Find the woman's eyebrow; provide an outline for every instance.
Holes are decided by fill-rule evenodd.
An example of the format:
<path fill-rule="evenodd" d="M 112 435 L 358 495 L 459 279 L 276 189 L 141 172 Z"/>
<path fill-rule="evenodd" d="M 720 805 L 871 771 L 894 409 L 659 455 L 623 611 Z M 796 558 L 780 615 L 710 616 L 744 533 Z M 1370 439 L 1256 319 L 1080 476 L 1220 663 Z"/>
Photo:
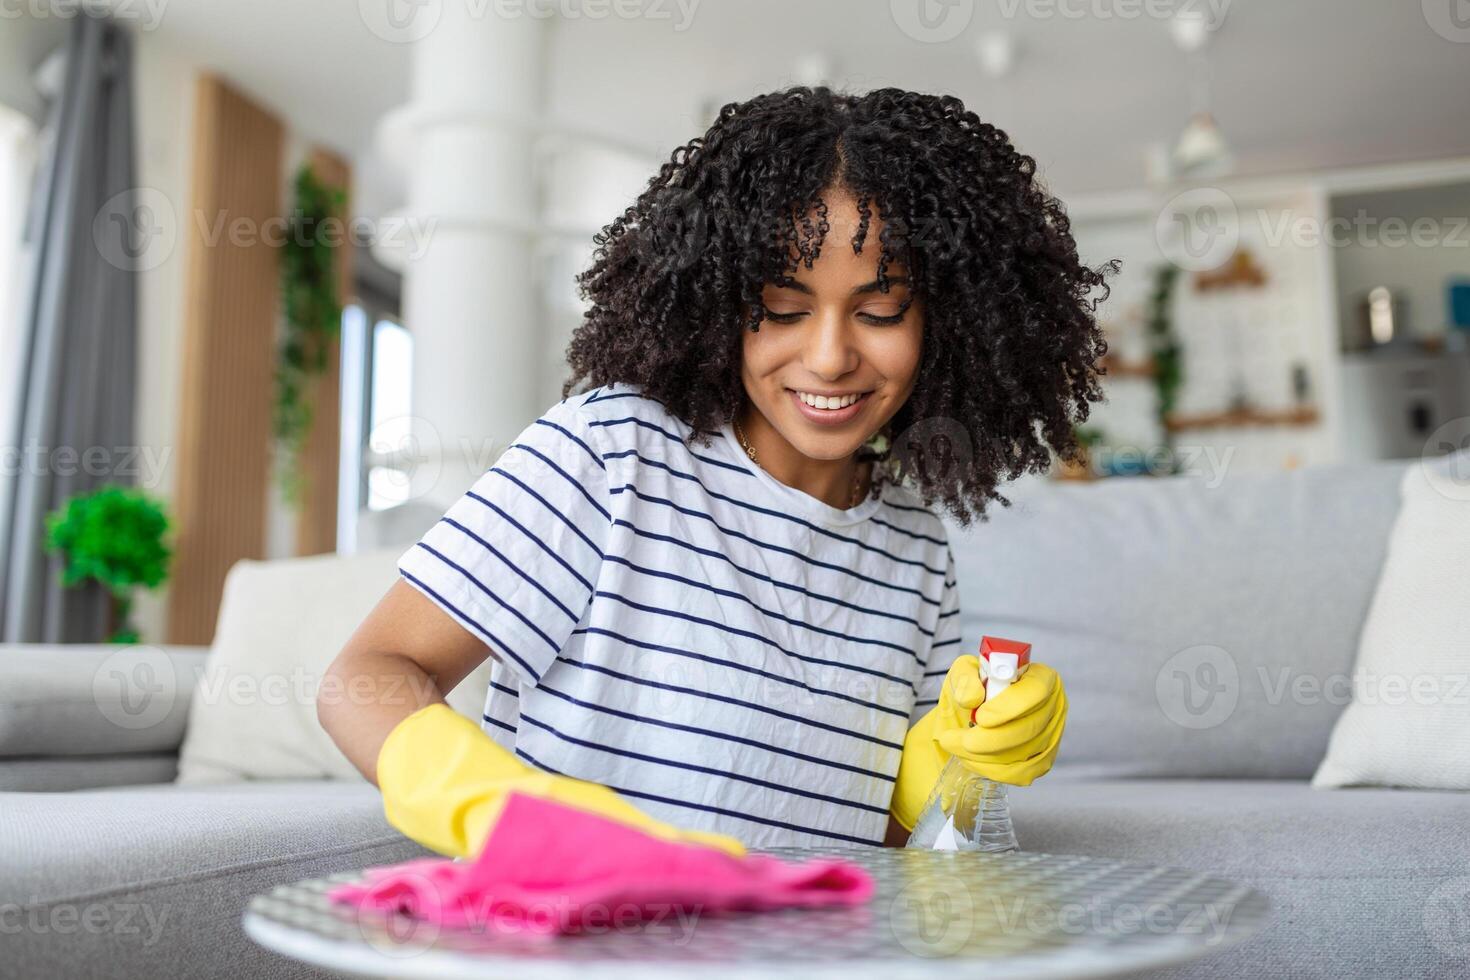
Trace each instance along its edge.
<path fill-rule="evenodd" d="M 856 287 L 852 290 L 851 295 L 857 295 L 879 291 L 880 287 L 880 283 L 876 280 Z M 909 281 L 907 277 L 900 276 L 898 277 L 889 277 L 887 281 L 890 287 L 897 285 L 908 285 Z"/>
<path fill-rule="evenodd" d="M 778 279 L 772 283 L 778 288 L 789 288 L 808 295 L 812 295 L 812 289 L 804 283 L 794 279 Z M 880 283 L 876 280 L 854 287 L 849 294 L 853 296 L 880 291 Z M 895 285 L 909 285 L 908 277 L 898 276 L 900 277 L 889 277 L 888 282 L 891 287 Z"/>

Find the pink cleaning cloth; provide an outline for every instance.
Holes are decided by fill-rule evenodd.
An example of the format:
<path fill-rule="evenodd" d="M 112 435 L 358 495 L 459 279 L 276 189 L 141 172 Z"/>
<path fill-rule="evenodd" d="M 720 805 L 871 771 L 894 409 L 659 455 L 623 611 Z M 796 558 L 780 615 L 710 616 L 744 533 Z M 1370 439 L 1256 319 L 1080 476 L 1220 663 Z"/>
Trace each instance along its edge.
<path fill-rule="evenodd" d="M 479 856 L 472 861 L 428 858 L 365 869 L 363 883 L 339 885 L 327 893 L 330 899 L 368 909 L 399 913 L 445 926 L 489 928 L 512 933 L 573 933 L 614 920 L 620 924 L 644 921 L 672 913 L 695 914 L 802 907 L 858 905 L 870 899 L 875 889 L 870 875 L 858 864 L 835 858 L 814 858 L 795 865 L 770 856 L 751 854 L 739 858 L 710 847 L 660 840 L 622 823 L 574 808 L 513 792 Z"/>

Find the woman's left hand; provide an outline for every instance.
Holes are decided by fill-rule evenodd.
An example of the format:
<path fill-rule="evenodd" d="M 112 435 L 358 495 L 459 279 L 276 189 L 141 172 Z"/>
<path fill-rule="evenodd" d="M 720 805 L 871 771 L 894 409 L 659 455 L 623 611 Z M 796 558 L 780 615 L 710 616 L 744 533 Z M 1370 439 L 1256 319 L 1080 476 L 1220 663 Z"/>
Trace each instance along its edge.
<path fill-rule="evenodd" d="M 1067 713 L 1067 698 L 1059 675 L 1044 663 L 1034 662 L 1000 696 L 982 700 L 975 712 L 975 725 L 968 726 L 969 711 L 946 705 L 943 693 L 935 720 L 934 741 L 939 751 L 962 760 L 969 769 L 996 782 L 1025 786 L 1050 770 L 1060 744 Z M 958 700 L 973 702 L 974 694 L 967 689 Z"/>

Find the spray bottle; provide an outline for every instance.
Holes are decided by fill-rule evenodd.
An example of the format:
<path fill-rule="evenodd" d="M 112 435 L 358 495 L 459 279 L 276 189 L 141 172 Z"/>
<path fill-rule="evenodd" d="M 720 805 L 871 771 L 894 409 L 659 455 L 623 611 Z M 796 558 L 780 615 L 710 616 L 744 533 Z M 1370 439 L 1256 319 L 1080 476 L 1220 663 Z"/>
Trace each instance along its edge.
<path fill-rule="evenodd" d="M 959 758 L 950 757 L 910 836 L 907 846 L 913 848 L 991 852 L 996 853 L 1017 850 L 1017 843 L 1009 812 L 1005 785 L 971 772 Z M 987 636 L 982 638 L 979 654 L 981 678 L 985 685 L 987 702 L 996 698 L 1024 673 L 1030 661 L 1030 644 Z M 971 714 L 970 724 L 974 724 L 976 708 Z"/>

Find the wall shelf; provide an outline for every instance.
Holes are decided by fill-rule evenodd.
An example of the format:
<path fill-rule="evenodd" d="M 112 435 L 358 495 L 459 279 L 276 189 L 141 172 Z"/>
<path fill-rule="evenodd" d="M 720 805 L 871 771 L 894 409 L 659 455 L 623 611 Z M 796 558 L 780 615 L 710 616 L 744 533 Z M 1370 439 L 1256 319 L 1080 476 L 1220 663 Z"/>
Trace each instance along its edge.
<path fill-rule="evenodd" d="M 1172 432 L 1218 428 L 1296 426 L 1311 426 L 1320 423 L 1320 413 L 1313 405 L 1279 410 L 1255 409 L 1235 409 L 1217 413 L 1170 416 L 1165 426 Z"/>
<path fill-rule="evenodd" d="M 1152 378 L 1156 372 L 1156 367 L 1152 359 L 1127 360 L 1108 354 L 1101 359 L 1100 366 L 1105 371 L 1105 379 L 1136 378 Z"/>

